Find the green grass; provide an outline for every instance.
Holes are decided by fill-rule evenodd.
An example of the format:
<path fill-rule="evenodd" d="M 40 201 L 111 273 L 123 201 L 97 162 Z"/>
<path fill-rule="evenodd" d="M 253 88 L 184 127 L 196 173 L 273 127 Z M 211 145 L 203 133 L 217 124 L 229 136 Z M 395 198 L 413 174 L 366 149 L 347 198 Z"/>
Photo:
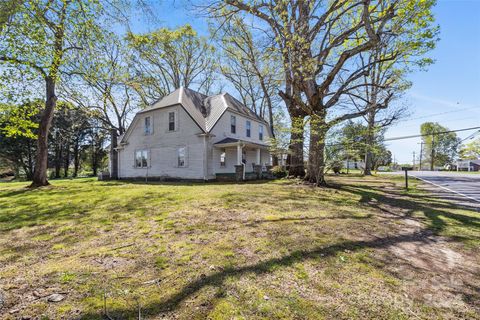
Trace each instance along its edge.
<path fill-rule="evenodd" d="M 408 220 L 418 222 L 421 230 L 450 239 L 457 250 L 471 257 L 480 257 L 480 217 L 477 213 L 428 196 L 416 187 L 417 182 L 413 181 L 410 193 L 402 191 L 402 177 L 381 177 L 365 178 L 354 176 L 330 177 L 331 188 L 313 188 L 290 180 L 239 184 L 222 184 L 105 182 L 87 179 L 53 181 L 54 186 L 33 190 L 25 189 L 26 183 L 0 183 L 0 288 L 6 296 L 5 310 L 23 307 L 19 313 L 6 313 L 6 319 L 14 319 L 20 315 L 35 317 L 101 319 L 105 295 L 111 317 L 134 319 L 139 305 L 144 315 L 154 317 L 160 315 L 185 319 L 375 319 L 439 318 L 476 317 L 478 296 L 470 296 L 473 302 L 445 308 L 434 304 L 412 290 L 420 285 L 416 279 L 428 279 L 427 272 L 413 268 L 396 272 L 388 246 L 422 239 L 403 237 Z M 58 303 L 48 303 L 43 299 L 30 300 L 20 298 L 31 296 L 34 290 L 65 293 L 66 299 Z M 465 301 L 473 290 L 466 288 L 463 294 Z M 464 274 L 467 279 L 478 280 L 478 275 Z"/>

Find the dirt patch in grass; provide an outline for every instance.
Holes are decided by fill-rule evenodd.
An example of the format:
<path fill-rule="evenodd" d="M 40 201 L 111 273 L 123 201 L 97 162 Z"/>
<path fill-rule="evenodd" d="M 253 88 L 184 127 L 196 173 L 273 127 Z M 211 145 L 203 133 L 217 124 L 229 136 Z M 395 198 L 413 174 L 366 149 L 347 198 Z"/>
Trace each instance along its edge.
<path fill-rule="evenodd" d="M 23 184 L 0 184 L 0 294 L 3 298 L 0 318 L 11 319 L 26 317 L 49 319 L 101 319 L 105 309 L 115 319 L 135 318 L 139 309 L 145 318 L 192 319 L 263 319 L 268 318 L 325 319 L 479 318 L 480 245 L 480 218 L 477 213 L 428 195 L 414 185 L 409 193 L 402 191 L 402 181 L 394 177 L 330 177 L 331 188 L 314 188 L 291 181 L 241 184 L 208 184 L 101 182 L 83 179 L 56 182 L 52 188 L 23 192 Z M 66 298 L 59 302 L 48 302 L 46 296 L 53 293 L 60 293 Z"/>

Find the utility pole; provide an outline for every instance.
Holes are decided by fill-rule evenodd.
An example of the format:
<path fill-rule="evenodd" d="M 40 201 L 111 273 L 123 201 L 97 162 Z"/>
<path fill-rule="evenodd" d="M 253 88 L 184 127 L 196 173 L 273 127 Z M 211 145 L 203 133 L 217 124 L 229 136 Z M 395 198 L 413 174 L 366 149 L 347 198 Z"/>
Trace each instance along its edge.
<path fill-rule="evenodd" d="M 423 143 L 424 145 L 423 140 L 420 144 L 421 146 L 419 160 L 419 171 L 423 170 L 422 169 L 422 163 L 423 147 Z"/>
<path fill-rule="evenodd" d="M 432 137 L 432 141 L 431 145 L 432 143 L 431 150 L 431 159 L 430 170 L 433 171 L 434 171 L 434 159 L 435 153 L 434 149 L 435 145 L 435 135 L 433 132 Z"/>
<path fill-rule="evenodd" d="M 413 171 L 415 168 L 415 151 L 413 151 Z"/>

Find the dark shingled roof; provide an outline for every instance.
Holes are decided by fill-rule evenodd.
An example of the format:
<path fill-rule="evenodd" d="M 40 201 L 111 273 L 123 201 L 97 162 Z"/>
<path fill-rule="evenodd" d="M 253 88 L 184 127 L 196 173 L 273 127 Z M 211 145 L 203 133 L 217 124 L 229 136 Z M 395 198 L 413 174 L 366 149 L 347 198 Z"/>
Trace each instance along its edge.
<path fill-rule="evenodd" d="M 187 112 L 204 132 L 210 132 L 223 114 L 227 110 L 240 114 L 244 116 L 264 123 L 268 125 L 266 121 L 229 94 L 225 93 L 211 96 L 207 96 L 190 89 L 181 87 L 153 104 L 153 105 L 139 112 L 142 113 L 161 108 L 167 107 L 178 104 L 181 104 Z"/>

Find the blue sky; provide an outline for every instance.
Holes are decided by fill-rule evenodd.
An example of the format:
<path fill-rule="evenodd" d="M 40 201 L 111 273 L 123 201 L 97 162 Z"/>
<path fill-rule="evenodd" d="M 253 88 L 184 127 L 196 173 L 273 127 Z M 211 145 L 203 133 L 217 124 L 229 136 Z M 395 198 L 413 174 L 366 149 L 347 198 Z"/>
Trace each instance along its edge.
<path fill-rule="evenodd" d="M 436 20 L 441 29 L 439 42 L 436 49 L 429 54 L 437 61 L 425 72 L 417 72 L 409 76 L 414 85 L 405 96 L 405 101 L 409 106 L 411 116 L 388 130 L 385 137 L 393 137 L 418 134 L 421 123 L 427 121 L 435 121 L 451 129 L 456 129 L 480 126 L 480 0 L 439 0 L 437 5 L 434 9 Z M 189 22 L 199 33 L 207 34 L 207 28 L 205 19 L 199 16 L 195 9 L 190 6 L 187 1 L 164 1 L 158 8 L 162 26 L 175 27 Z M 388 146 L 399 163 L 412 162 L 412 152 L 419 153 L 420 149 L 419 143 L 421 139 L 410 139 L 389 142 Z M 135 31 L 145 31 L 146 25 L 135 24 Z M 458 137 L 465 138 L 473 132 L 460 132 Z"/>

